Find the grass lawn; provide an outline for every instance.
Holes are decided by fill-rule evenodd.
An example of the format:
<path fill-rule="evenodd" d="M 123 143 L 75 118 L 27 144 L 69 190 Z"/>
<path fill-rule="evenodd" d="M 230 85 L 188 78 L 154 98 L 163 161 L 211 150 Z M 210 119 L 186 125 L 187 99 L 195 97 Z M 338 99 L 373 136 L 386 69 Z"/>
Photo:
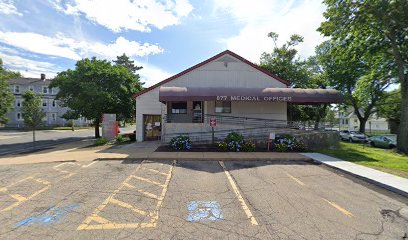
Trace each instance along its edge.
<path fill-rule="evenodd" d="M 393 150 L 388 149 L 374 148 L 373 147 L 361 144 L 353 143 L 340 142 L 339 149 L 323 149 L 318 152 L 325 154 L 344 160 L 376 169 L 382 171 L 408 178 L 408 156 L 402 155 L 397 153 Z"/>

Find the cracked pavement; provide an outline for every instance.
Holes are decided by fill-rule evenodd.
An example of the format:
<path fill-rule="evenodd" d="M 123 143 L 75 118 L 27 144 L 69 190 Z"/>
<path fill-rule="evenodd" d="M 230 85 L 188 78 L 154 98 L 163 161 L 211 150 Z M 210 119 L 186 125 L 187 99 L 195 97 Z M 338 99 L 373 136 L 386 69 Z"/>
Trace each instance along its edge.
<path fill-rule="evenodd" d="M 0 239 L 343 239 L 408 239 L 408 199 L 323 166 L 301 161 L 224 161 L 229 178 L 218 161 L 113 161 L 47 163 L 0 166 Z M 248 214 L 252 215 L 257 224 L 251 224 Z M 188 206 L 199 206 L 192 213 Z M 201 214 L 197 217 L 191 218 L 191 214 Z"/>

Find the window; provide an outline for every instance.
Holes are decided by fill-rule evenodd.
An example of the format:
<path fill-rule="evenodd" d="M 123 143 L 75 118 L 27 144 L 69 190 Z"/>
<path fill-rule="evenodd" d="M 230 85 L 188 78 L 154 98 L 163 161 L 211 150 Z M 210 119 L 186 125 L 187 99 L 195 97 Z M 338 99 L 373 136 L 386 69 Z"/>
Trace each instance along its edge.
<path fill-rule="evenodd" d="M 21 100 L 19 99 L 16 100 L 16 105 L 17 107 L 21 107 Z"/>
<path fill-rule="evenodd" d="M 348 119 L 346 119 L 346 124 L 348 124 Z"/>
<path fill-rule="evenodd" d="M 354 123 L 357 123 L 357 119 L 354 119 Z"/>
<path fill-rule="evenodd" d="M 47 106 L 47 100 L 43 100 L 42 102 L 42 106 L 45 107 Z"/>
<path fill-rule="evenodd" d="M 16 115 L 17 120 L 21 120 L 22 118 L 21 112 L 20 114 L 19 111 Z"/>
<path fill-rule="evenodd" d="M 56 107 L 56 101 L 54 99 L 52 102 L 52 107 Z"/>
<path fill-rule="evenodd" d="M 20 93 L 20 86 L 19 85 L 15 85 L 14 88 L 14 93 Z"/>
<path fill-rule="evenodd" d="M 52 120 L 55 121 L 56 121 L 56 113 L 52 113 Z"/>
<path fill-rule="evenodd" d="M 48 87 L 47 86 L 43 86 L 42 89 L 42 93 L 44 94 L 48 94 Z"/>
<path fill-rule="evenodd" d="M 33 86 L 29 86 L 28 88 L 30 91 L 34 91 L 34 87 Z"/>
<path fill-rule="evenodd" d="M 231 102 L 229 101 L 216 101 L 215 104 L 215 112 L 218 113 L 231 113 Z"/>
<path fill-rule="evenodd" d="M 173 102 L 172 105 L 171 113 L 174 114 L 186 114 L 187 112 L 187 102 Z"/>

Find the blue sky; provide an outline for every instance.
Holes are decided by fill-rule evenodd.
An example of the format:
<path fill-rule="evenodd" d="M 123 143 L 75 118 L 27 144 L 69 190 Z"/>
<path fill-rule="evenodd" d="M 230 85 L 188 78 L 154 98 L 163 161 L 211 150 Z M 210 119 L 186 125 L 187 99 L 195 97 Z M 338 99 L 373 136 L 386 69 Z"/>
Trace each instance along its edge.
<path fill-rule="evenodd" d="M 301 57 L 307 57 L 313 54 L 315 46 L 324 40 L 316 30 L 323 18 L 324 7 L 319 0 L 199 0 L 0 0 L 0 57 L 8 69 L 19 71 L 26 77 L 36 77 L 43 73 L 50 77 L 69 68 L 74 68 L 75 62 L 83 58 L 96 56 L 98 58 L 111 60 L 124 53 L 131 57 L 139 66 L 143 66 L 140 74 L 147 87 L 196 64 L 222 51 L 229 49 L 253 62 L 258 63 L 262 52 L 271 51 L 273 46 L 271 39 L 267 38 L 267 33 L 273 31 L 279 34 L 280 43 L 287 40 L 291 34 L 297 33 L 305 37 L 305 42 L 298 47 Z"/>

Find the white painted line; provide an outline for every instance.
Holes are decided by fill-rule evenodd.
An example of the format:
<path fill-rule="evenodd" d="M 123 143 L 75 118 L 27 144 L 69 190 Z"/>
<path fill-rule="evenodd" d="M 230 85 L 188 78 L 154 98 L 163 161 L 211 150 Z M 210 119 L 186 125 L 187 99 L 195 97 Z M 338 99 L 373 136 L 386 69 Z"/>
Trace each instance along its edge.
<path fill-rule="evenodd" d="M 83 168 L 86 168 L 96 163 L 96 161 L 91 162 L 90 164 L 86 165 L 82 165 Z"/>
<path fill-rule="evenodd" d="M 236 184 L 228 170 L 226 169 L 225 164 L 221 161 L 219 161 L 219 163 L 222 167 L 232 188 L 233 188 L 234 192 L 236 195 L 238 199 L 241 204 L 241 206 L 250 221 L 252 225 L 258 225 L 258 223 L 249 208 L 241 194 Z"/>

